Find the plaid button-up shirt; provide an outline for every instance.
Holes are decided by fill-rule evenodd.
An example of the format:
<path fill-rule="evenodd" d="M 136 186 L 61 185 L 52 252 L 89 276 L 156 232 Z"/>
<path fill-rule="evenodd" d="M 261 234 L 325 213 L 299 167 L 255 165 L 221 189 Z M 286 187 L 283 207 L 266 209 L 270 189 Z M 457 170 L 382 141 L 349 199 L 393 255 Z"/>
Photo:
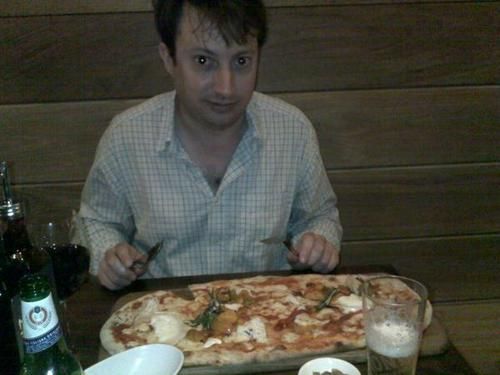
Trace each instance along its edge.
<path fill-rule="evenodd" d="M 156 277 L 287 269 L 286 251 L 282 243 L 284 239 L 298 240 L 304 232 L 311 231 L 322 235 L 339 248 L 342 231 L 336 206 L 336 198 L 328 180 L 320 154 L 315 132 L 310 122 L 298 109 L 277 99 L 255 92 L 245 114 L 248 126 L 235 152 L 217 191 L 212 190 L 199 167 L 192 162 L 175 135 L 174 126 L 174 112 L 175 92 L 169 92 L 155 97 L 116 116 L 100 141 L 94 162 L 84 187 L 78 221 L 81 240 L 92 250 L 91 272 L 95 274 L 106 250 L 120 242 L 128 242 L 143 252 L 158 241 L 164 239 L 163 249 L 150 265 L 145 277 Z"/>

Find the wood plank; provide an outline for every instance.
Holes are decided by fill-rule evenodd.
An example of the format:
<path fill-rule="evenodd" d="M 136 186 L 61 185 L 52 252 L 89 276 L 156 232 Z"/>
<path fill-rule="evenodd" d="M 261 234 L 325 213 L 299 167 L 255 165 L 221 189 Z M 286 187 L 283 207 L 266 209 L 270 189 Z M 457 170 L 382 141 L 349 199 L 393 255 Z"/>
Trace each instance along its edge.
<path fill-rule="evenodd" d="M 428 288 L 431 300 L 435 302 L 479 300 L 500 298 L 500 265 L 498 252 L 500 247 L 500 233 L 489 235 L 422 238 L 414 238 L 395 240 L 371 241 L 347 241 L 343 243 L 341 263 L 344 266 L 355 266 L 379 264 L 390 264 L 394 266 L 399 274 L 416 279 L 424 283 Z"/>
<path fill-rule="evenodd" d="M 23 187 L 14 186 L 13 191 L 16 199 L 23 201 L 26 211 L 26 221 L 29 223 L 43 223 L 51 221 L 59 221 L 71 218 L 74 211 L 78 211 L 82 186 L 82 184 L 57 184 L 53 185 L 39 185 Z"/>
<path fill-rule="evenodd" d="M 490 302 L 480 303 L 475 302 L 471 303 L 449 304 L 435 306 L 436 315 L 445 326 L 447 328 L 449 337 L 459 351 L 478 374 L 487 375 L 495 375 L 499 373 L 500 367 L 500 335 L 498 334 L 500 330 L 500 300 Z"/>
<path fill-rule="evenodd" d="M 500 163 L 482 164 L 403 168 L 347 170 L 330 172 L 330 180 L 338 196 L 341 219 L 345 225 L 344 240 L 367 239 L 391 239 L 411 237 L 470 234 L 499 233 L 500 227 Z"/>
<path fill-rule="evenodd" d="M 2 123 L 2 132 L 9 136 L 0 138 L 0 145 L 3 160 L 8 160 L 11 164 L 13 183 L 39 183 L 83 181 L 86 177 L 93 161 L 98 141 L 114 115 L 137 103 L 137 101 L 125 101 L 118 101 L 59 103 L 50 103 L 27 105 L 0 106 L 0 116 Z"/>
<path fill-rule="evenodd" d="M 10 0 L 0 2 L 0 17 L 16 16 L 78 14 L 114 13 L 135 12 L 147 12 L 152 11 L 151 0 L 109 0 L 105 1 L 99 0 L 72 1 L 58 0 L 45 0 L 41 2 L 29 0 Z M 374 0 L 264 0 L 266 7 L 316 6 L 354 5 L 373 4 Z M 429 3 L 436 2 L 436 0 L 377 0 L 377 4 L 409 3 L 407 2 Z M 467 2 L 467 0 L 439 0 L 442 2 L 456 2 L 458 1 Z"/>
<path fill-rule="evenodd" d="M 446 166 L 431 168 L 411 168 L 372 170 L 354 170 L 331 173 L 331 180 L 339 198 L 339 207 L 345 231 L 343 240 L 393 239 L 451 235 L 496 233 L 500 233 L 500 180 L 500 164 L 487 164 L 483 165 Z M 25 197 L 31 204 L 33 220 L 46 217 L 47 213 L 67 216 L 72 209 L 78 207 L 80 184 L 54 184 L 52 185 L 20 185 L 14 186 L 20 197 Z"/>
<path fill-rule="evenodd" d="M 390 90 L 379 90 L 285 94 L 278 96 L 304 110 L 316 127 L 325 165 L 330 169 L 338 169 L 383 166 L 486 162 L 500 160 L 500 149 L 498 143 L 500 136 L 500 124 L 499 87 L 467 87 L 432 89 Z M 14 183 L 48 183 L 56 181 L 81 181 L 85 179 L 93 159 L 97 142 L 113 115 L 141 101 L 134 100 L 8 105 L 0 106 L 0 116 L 3 132 L 9 136 L 0 138 L 0 147 L 4 159 L 14 162 Z"/>
<path fill-rule="evenodd" d="M 285 94 L 280 97 L 296 105 L 306 113 L 316 127 L 324 162 L 327 168 L 347 168 L 400 165 L 454 163 L 489 161 L 500 160 L 500 150 L 498 146 L 500 138 L 500 91 L 498 86 L 490 87 L 473 87 L 422 89 L 374 90 L 289 94 Z"/>
<path fill-rule="evenodd" d="M 500 81 L 496 28 L 490 26 L 500 23 L 499 2 L 475 3 L 397 4 L 352 6 L 287 7 L 270 9 L 270 39 L 263 51 L 259 90 L 267 92 L 285 92 L 338 90 L 343 89 L 495 84 Z M 171 87 L 171 81 L 167 78 L 157 53 L 157 38 L 150 13 L 107 13 L 91 15 L 71 15 L 3 18 L 0 23 L 0 34 L 4 39 L 0 61 L 0 75 L 3 81 L 0 90 L 1 104 L 95 99 L 148 97 Z M 127 42 L 123 44 L 123 35 L 127 35 Z"/>

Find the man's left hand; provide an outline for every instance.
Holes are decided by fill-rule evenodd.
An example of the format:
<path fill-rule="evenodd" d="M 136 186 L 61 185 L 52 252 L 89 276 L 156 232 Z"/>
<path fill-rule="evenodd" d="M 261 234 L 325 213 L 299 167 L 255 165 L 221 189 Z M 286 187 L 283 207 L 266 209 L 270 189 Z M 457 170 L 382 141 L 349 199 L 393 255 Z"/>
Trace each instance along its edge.
<path fill-rule="evenodd" d="M 307 232 L 301 237 L 296 246 L 292 248 L 288 255 L 288 260 L 294 269 L 304 269 L 311 268 L 314 272 L 326 273 L 330 272 L 336 267 L 339 262 L 339 250 L 335 247 L 321 235 L 316 234 L 311 232 Z"/>

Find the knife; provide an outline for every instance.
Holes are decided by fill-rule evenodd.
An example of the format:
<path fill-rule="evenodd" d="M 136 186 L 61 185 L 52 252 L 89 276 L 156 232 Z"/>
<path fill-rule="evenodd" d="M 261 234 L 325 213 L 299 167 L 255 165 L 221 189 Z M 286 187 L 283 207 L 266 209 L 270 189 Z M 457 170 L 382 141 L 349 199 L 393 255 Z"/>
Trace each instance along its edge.
<path fill-rule="evenodd" d="M 260 241 L 260 242 L 267 245 L 273 245 L 282 243 L 286 247 L 288 251 L 295 255 L 297 255 L 295 250 L 290 240 L 288 239 L 282 240 L 275 238 L 268 238 L 266 239 Z"/>

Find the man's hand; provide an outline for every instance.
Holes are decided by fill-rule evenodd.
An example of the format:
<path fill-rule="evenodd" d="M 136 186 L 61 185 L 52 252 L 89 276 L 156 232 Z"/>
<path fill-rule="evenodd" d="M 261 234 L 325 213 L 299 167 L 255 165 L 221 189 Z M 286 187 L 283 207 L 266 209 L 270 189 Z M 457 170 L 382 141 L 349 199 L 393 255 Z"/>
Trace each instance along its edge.
<path fill-rule="evenodd" d="M 130 245 L 126 243 L 121 243 L 107 250 L 101 261 L 97 275 L 99 280 L 102 285 L 111 290 L 117 290 L 129 285 L 145 272 L 145 269 L 139 271 L 131 269 L 132 264 L 136 261 L 146 261 L 146 255 L 140 252 Z"/>
<path fill-rule="evenodd" d="M 322 236 L 314 233 L 308 232 L 303 235 L 297 244 L 288 255 L 288 260 L 294 269 L 305 269 L 310 268 L 316 272 L 327 273 L 333 270 L 337 265 L 339 261 L 339 250 L 336 248 Z"/>

